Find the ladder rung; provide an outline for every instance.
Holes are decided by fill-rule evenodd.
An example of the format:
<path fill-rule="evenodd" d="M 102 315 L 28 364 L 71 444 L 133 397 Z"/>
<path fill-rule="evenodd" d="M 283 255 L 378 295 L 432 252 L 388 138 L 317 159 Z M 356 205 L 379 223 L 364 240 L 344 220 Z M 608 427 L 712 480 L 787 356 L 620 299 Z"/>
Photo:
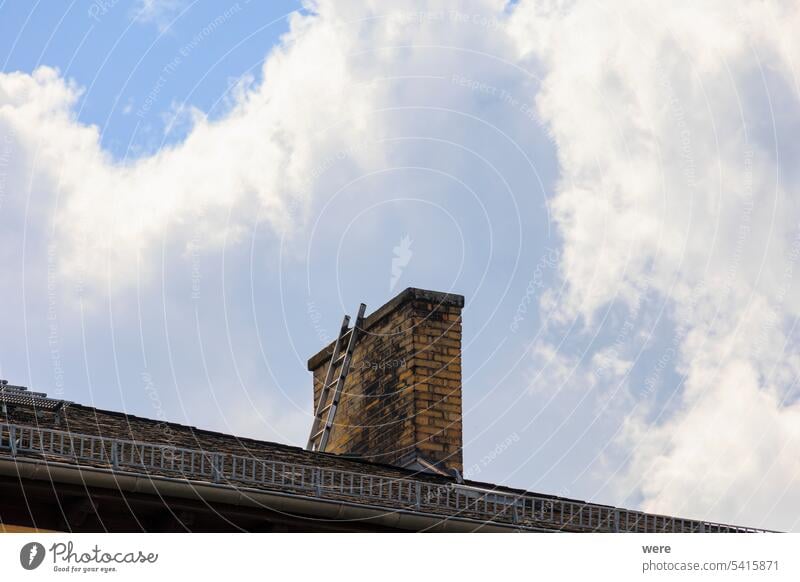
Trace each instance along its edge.
<path fill-rule="evenodd" d="M 358 314 L 355 324 L 349 328 L 350 317 L 346 315 L 343 321 L 342 327 L 334 348 L 334 355 L 332 354 L 320 394 L 320 403 L 327 401 L 330 389 L 334 387 L 334 393 L 329 403 L 324 406 L 317 412 L 307 446 L 308 450 L 324 450 L 325 435 L 330 433 L 333 423 L 333 418 L 337 410 L 339 396 L 345 383 L 350 362 L 349 358 L 353 353 L 354 348 L 363 324 L 366 306 L 362 303 L 359 308 Z M 337 377 L 331 381 L 327 380 L 335 373 L 335 366 L 343 361 Z M 322 423 L 322 428 L 314 432 L 312 431 Z M 342 351 L 343 341 L 348 342 Z M 324 437 L 322 441 L 317 442 L 320 437 Z M 327 412 L 329 418 L 324 418 Z M 349 336 L 349 340 L 345 339 Z"/>

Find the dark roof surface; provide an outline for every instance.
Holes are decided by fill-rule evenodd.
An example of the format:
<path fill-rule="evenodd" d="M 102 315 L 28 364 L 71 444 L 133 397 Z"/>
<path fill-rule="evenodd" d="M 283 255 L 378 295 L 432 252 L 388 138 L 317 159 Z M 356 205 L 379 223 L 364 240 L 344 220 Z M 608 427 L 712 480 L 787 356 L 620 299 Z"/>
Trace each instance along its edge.
<path fill-rule="evenodd" d="M 57 411 L 36 409 L 26 406 L 10 407 L 0 418 L 0 457 L 9 451 L 13 429 L 16 440 L 16 457 L 107 468 L 152 476 L 211 481 L 208 457 L 219 456 L 223 485 L 275 491 L 382 507 L 388 509 L 417 511 L 449 518 L 464 518 L 503 523 L 519 528 L 582 531 L 706 531 L 715 528 L 743 531 L 747 529 L 654 515 L 473 481 L 457 484 L 455 478 L 420 472 L 333 454 L 307 451 L 299 447 L 235 436 L 178 424 L 74 404 L 70 404 Z M 172 461 L 180 455 L 182 470 L 164 464 L 165 451 L 173 448 Z M 186 469 L 189 454 L 192 460 L 191 475 Z M 203 457 L 206 469 L 199 469 Z"/>
<path fill-rule="evenodd" d="M 237 455 L 250 456 L 262 459 L 274 459 L 289 463 L 297 463 L 351 471 L 368 472 L 387 477 L 408 478 L 419 474 L 396 467 L 363 461 L 357 458 L 326 453 L 311 452 L 299 447 L 227 434 L 195 427 L 75 404 L 71 404 L 60 412 L 58 420 L 55 414 L 43 414 L 41 410 L 38 416 L 29 408 L 17 407 L 9 411 L 7 416 L 0 415 L 0 421 L 86 435 L 148 443 Z"/>

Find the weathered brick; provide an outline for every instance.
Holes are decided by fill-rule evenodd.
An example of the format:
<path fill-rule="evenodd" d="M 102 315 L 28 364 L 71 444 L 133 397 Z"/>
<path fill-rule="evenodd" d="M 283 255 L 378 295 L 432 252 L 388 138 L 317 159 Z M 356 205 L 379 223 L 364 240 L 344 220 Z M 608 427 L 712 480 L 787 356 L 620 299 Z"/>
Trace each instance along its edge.
<path fill-rule="evenodd" d="M 368 317 L 364 326 L 367 332 L 361 336 L 354 353 L 353 360 L 327 448 L 329 452 L 358 454 L 384 463 L 399 463 L 414 449 L 432 461 L 440 461 L 446 466 L 462 470 L 461 399 L 461 312 L 463 297 L 411 288 L 405 291 Z M 309 360 L 309 368 L 314 374 L 314 402 L 316 408 L 332 350 L 332 344 Z"/>

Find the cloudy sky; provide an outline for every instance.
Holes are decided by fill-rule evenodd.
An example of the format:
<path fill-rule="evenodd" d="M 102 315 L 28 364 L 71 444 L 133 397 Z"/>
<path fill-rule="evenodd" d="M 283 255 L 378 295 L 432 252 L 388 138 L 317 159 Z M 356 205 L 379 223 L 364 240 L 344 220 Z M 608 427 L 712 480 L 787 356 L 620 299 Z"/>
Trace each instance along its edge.
<path fill-rule="evenodd" d="M 324 0 L 222 3 L 203 0 L 100 1 L 53 4 L 0 2 L 0 326 L 0 377 L 81 403 L 286 443 L 303 444 L 311 419 L 311 379 L 304 365 L 362 300 L 374 309 L 408 285 L 464 294 L 464 464 L 471 478 L 652 511 L 764 527 L 800 530 L 800 287 L 799 43 L 800 10 L 793 0 L 684 2 L 626 1 L 489 0 L 431 1 Z"/>

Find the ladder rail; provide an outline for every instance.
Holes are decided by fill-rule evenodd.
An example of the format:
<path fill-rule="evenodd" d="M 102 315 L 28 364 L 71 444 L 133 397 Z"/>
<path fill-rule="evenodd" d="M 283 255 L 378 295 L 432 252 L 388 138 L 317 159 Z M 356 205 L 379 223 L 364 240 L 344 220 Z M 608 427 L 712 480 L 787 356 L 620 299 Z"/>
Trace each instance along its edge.
<path fill-rule="evenodd" d="M 315 412 L 315 416 L 319 415 L 325 403 L 330 387 L 332 381 L 334 366 L 329 365 L 323 382 L 317 409 Z M 331 358 L 331 362 L 335 361 L 338 357 L 341 350 L 342 338 L 349 332 L 348 328 L 350 319 L 350 315 L 344 315 L 342 326 L 341 326 L 339 335 L 334 345 L 334 349 Z"/>
<path fill-rule="evenodd" d="M 341 396 L 351 363 L 354 350 L 363 322 L 366 305 L 362 303 L 359 308 L 358 315 L 352 328 L 348 329 L 349 316 L 345 316 L 345 320 L 336 343 L 329 363 L 325 381 L 320 396 L 306 450 L 324 452 L 328 442 Z M 342 363 L 337 378 L 333 380 L 335 367 L 341 359 Z M 342 341 L 349 332 L 348 344 L 342 354 Z M 328 398 L 332 387 L 334 393 Z"/>
<path fill-rule="evenodd" d="M 324 379 L 322 385 L 308 442 L 306 448 L 308 450 L 313 450 L 313 442 L 315 439 L 315 434 L 318 433 L 321 421 L 322 412 L 326 404 L 330 390 L 330 386 L 332 379 L 334 366 L 329 365 Z M 336 340 L 331 358 L 331 362 L 335 361 L 341 350 L 342 339 L 347 332 L 350 320 L 350 316 L 345 314 L 339 333 Z"/>
<path fill-rule="evenodd" d="M 363 321 L 366 305 L 362 303 L 359 308 L 359 311 L 348 342 L 338 379 L 335 386 L 333 395 L 331 399 L 331 403 L 317 450 L 323 452 L 325 451 L 334 422 L 340 399 L 349 370 L 358 334 Z M 336 361 L 332 359 L 331 366 L 335 366 Z"/>

